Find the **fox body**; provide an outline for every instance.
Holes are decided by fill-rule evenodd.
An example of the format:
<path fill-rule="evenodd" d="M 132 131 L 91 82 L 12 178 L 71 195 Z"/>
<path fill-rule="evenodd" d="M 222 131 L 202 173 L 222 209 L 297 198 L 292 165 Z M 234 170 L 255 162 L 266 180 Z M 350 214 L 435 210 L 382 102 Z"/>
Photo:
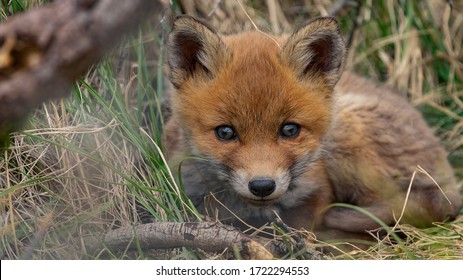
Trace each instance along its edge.
<path fill-rule="evenodd" d="M 403 99 L 370 81 L 343 71 L 345 47 L 335 20 L 331 18 L 318 18 L 301 27 L 289 36 L 272 37 L 258 32 L 252 32 L 223 36 L 207 25 L 189 16 L 182 16 L 176 19 L 169 37 L 167 59 L 169 78 L 173 87 L 169 97 L 172 114 L 165 128 L 165 145 L 169 159 L 175 170 L 180 170 L 184 188 L 187 194 L 202 212 L 237 225 L 241 222 L 258 227 L 271 221 L 278 215 L 288 226 L 313 230 L 322 239 L 363 234 L 380 226 L 370 218 L 355 209 L 328 205 L 339 202 L 361 207 L 388 224 L 394 224 L 407 204 L 400 221 L 420 227 L 455 216 L 461 204 L 461 197 L 445 152 L 419 113 Z M 418 165 L 428 172 L 430 176 L 418 172 L 410 183 Z M 407 199 L 407 191 L 411 184 L 411 190 Z"/>

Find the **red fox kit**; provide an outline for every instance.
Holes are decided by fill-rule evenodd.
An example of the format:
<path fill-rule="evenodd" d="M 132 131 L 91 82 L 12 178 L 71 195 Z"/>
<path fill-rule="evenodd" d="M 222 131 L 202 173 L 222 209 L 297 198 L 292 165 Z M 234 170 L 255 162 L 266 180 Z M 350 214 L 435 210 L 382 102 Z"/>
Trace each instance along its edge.
<path fill-rule="evenodd" d="M 333 203 L 339 202 L 355 205 L 368 211 L 389 225 L 394 224 L 401 214 L 413 173 L 420 164 L 440 185 L 442 192 L 429 176 L 418 173 L 414 179 L 401 222 L 419 226 L 426 226 L 456 216 L 462 200 L 445 152 L 418 112 L 401 98 L 369 81 L 342 71 L 346 49 L 336 21 L 331 18 L 318 18 L 301 27 L 289 36 L 273 37 L 257 32 L 251 32 L 228 36 L 223 36 L 207 25 L 189 16 L 181 16 L 176 19 L 169 37 L 167 59 L 168 73 L 172 86 L 170 97 L 172 115 L 166 126 L 166 150 L 174 169 L 180 168 L 185 191 L 200 211 L 236 225 L 241 220 L 250 225 L 259 226 L 271 221 L 278 215 L 291 227 L 312 230 L 322 239 L 360 234 L 380 227 L 375 221 L 358 211 L 343 207 L 328 207 Z"/>

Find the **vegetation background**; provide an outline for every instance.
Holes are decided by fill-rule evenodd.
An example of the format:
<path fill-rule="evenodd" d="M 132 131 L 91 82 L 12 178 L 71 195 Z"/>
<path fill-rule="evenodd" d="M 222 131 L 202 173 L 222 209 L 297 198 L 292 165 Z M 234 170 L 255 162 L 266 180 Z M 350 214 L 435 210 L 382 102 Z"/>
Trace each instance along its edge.
<path fill-rule="evenodd" d="M 0 156 L 0 259 L 144 259 L 148 258 L 181 259 L 229 258 L 230 254 L 209 254 L 196 249 L 148 250 L 140 248 L 135 252 L 113 252 L 106 250 L 93 256 L 81 248 L 83 237 L 120 227 L 153 221 L 187 221 L 197 213 L 181 191 L 181 182 L 172 176 L 162 155 L 161 135 L 163 124 L 161 100 L 166 93 L 163 72 L 163 54 L 166 36 L 175 14 L 188 13 L 205 19 L 222 32 L 229 33 L 258 28 L 263 31 L 276 33 L 289 32 L 306 20 L 322 15 L 334 15 L 339 21 L 349 46 L 347 68 L 389 86 L 410 100 L 423 114 L 449 152 L 449 158 L 462 185 L 463 179 L 463 3 L 459 1 L 431 0 L 427 1 L 395 0 L 378 1 L 306 0 L 285 1 L 269 0 L 240 0 L 204 1 L 165 1 L 165 10 L 160 11 L 135 34 L 127 38 L 73 86 L 70 97 L 41 105 L 30 117 L 24 130 L 12 135 L 10 149 Z M 456 221 L 441 223 L 427 229 L 417 229 L 403 224 L 395 229 L 404 233 L 403 242 L 390 244 L 384 239 L 367 251 L 359 250 L 331 258 L 356 259 L 463 259 L 463 214 Z M 49 2 L 44 0 L 0 0 L 0 21 L 7 20 L 10 16 Z"/>

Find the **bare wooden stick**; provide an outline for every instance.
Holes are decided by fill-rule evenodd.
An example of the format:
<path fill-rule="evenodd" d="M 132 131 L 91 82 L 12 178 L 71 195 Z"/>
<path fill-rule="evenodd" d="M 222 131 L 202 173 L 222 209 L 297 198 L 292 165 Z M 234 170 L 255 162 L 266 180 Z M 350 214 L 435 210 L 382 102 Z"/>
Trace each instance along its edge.
<path fill-rule="evenodd" d="M 230 226 L 217 223 L 205 222 L 186 223 L 166 222 L 157 222 L 155 223 L 143 224 L 132 227 L 120 228 L 106 233 L 101 238 L 91 237 L 84 240 L 85 248 L 90 255 L 105 249 L 114 250 L 118 250 L 137 249 L 137 244 L 144 249 L 163 249 L 183 247 L 197 248 L 210 252 L 222 252 L 227 249 L 232 251 L 237 250 L 243 258 L 250 259 L 270 259 L 288 254 L 287 247 L 281 242 L 276 240 L 247 235 L 235 228 Z M 321 254 L 317 252 L 311 255 L 310 259 L 318 259 L 323 258 Z"/>
<path fill-rule="evenodd" d="M 98 61 L 122 36 L 135 29 L 142 19 L 163 7 L 158 0 L 57 0 L 52 3 L 12 17 L 0 25 L 0 141 L 4 141 L 8 134 L 18 128 L 25 116 L 35 107 L 45 100 L 68 95 L 71 83 L 86 71 L 90 66 Z"/>
<path fill-rule="evenodd" d="M 211 252 L 221 252 L 227 249 L 233 250 L 237 249 L 243 257 L 253 259 L 270 259 L 274 256 L 260 244 L 253 240 L 248 236 L 236 229 L 232 227 L 215 223 L 186 223 L 164 222 L 157 222 L 155 223 L 143 224 L 132 227 L 120 228 L 106 233 L 100 241 L 94 237 L 85 241 L 86 248 L 92 253 L 106 248 L 110 250 L 117 250 L 136 249 L 138 243 L 143 249 L 162 249 L 184 247 L 191 247 L 200 249 Z"/>

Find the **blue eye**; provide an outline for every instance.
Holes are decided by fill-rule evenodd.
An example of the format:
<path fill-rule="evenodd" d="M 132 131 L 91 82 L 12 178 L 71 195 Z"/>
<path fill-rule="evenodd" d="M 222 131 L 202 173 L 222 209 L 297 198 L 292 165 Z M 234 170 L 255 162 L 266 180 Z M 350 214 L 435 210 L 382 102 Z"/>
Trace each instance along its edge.
<path fill-rule="evenodd" d="M 280 136 L 284 138 L 288 138 L 290 139 L 295 138 L 299 135 L 301 128 L 298 124 L 290 123 L 286 124 L 284 124 L 280 130 Z"/>
<path fill-rule="evenodd" d="M 237 135 L 234 129 L 230 126 L 226 125 L 222 125 L 215 128 L 215 133 L 217 138 L 222 141 L 232 141 L 236 139 L 237 137 Z"/>

